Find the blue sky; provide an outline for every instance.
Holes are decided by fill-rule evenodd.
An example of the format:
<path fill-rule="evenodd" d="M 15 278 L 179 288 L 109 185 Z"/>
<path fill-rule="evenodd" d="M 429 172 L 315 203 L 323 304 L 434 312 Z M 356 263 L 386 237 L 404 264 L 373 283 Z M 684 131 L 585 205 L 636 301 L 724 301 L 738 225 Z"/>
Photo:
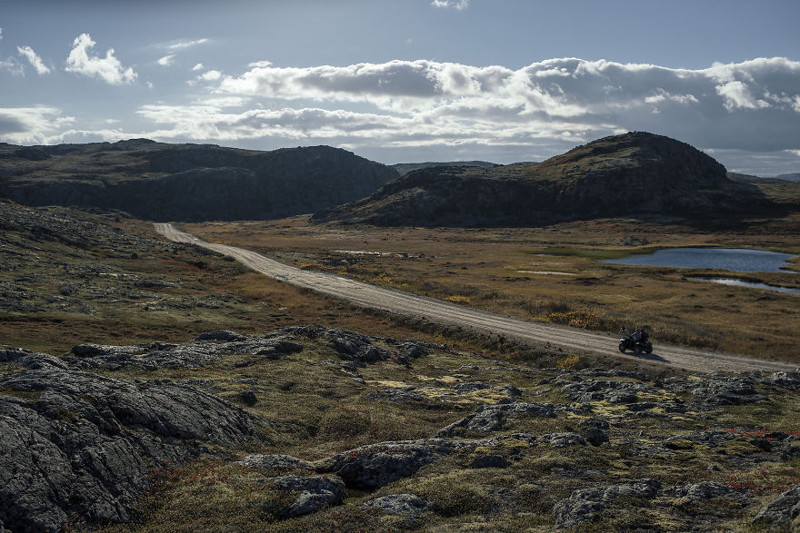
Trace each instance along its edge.
<path fill-rule="evenodd" d="M 323 144 L 343 147 L 363 156 L 387 163 L 430 160 L 538 161 L 602 136 L 641 129 L 671 136 L 707 151 L 732 170 L 765 175 L 800 171 L 800 5 L 798 1 L 681 0 L 661 1 L 639 0 L 324 0 L 258 1 L 148 0 L 8 1 L 0 11 L 0 141 L 22 144 L 110 141 L 142 136 L 166 142 L 198 142 L 257 149 Z"/>

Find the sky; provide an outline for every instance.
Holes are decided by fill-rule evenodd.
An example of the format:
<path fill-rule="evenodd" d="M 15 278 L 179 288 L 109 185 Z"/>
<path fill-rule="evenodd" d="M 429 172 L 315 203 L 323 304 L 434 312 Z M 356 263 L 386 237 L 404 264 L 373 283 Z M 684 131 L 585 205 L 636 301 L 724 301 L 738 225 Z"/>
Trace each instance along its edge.
<path fill-rule="evenodd" d="M 731 171 L 767 176 L 800 171 L 800 2 L 794 0 L 263 0 L 4 0 L 0 12 L 0 142 L 29 145 L 113 141 L 143 137 L 164 142 L 207 143 L 258 150 L 327 144 L 383 163 L 470 160 L 497 162 L 539 161 L 599 138 L 629 131 L 648 131 L 685 141 L 715 157 Z"/>

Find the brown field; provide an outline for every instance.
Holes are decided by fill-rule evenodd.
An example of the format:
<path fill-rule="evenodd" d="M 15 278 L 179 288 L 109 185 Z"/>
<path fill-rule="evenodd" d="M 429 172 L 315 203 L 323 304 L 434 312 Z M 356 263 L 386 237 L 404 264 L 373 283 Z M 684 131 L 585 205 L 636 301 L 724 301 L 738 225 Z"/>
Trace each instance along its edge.
<path fill-rule="evenodd" d="M 786 220 L 753 222 L 740 228 L 722 231 L 617 219 L 568 223 L 540 228 L 380 228 L 368 226 L 311 225 L 306 216 L 276 221 L 228 223 L 185 224 L 181 227 L 207 240 L 254 249 L 294 266 L 338 273 L 350 277 L 523 318 L 608 331 L 644 323 L 652 329 L 655 341 L 752 355 L 759 357 L 800 361 L 796 295 L 692 281 L 687 277 L 710 272 L 700 270 L 606 264 L 598 260 L 651 251 L 660 247 L 701 246 L 756 248 L 800 254 L 800 223 L 792 217 Z M 738 275 L 745 280 L 798 288 L 800 263 L 796 257 L 791 265 L 795 272 Z M 256 291 L 263 282 L 273 287 L 276 282 L 252 277 L 249 291 Z"/>

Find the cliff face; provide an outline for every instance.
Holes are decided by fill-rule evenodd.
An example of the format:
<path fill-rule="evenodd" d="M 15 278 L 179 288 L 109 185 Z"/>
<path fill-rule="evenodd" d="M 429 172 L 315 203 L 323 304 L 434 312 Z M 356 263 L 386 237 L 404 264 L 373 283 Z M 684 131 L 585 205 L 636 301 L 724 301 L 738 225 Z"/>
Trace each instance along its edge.
<path fill-rule="evenodd" d="M 706 219 L 710 216 L 728 217 L 767 208 L 769 204 L 759 196 L 755 188 L 733 182 L 727 178 L 725 168 L 709 156 L 684 143 L 662 136 L 638 132 L 598 140 L 542 162 L 483 168 L 472 167 L 428 168 L 413 172 L 387 185 L 371 197 L 352 204 L 319 213 L 314 220 L 337 220 L 348 223 L 369 223 L 381 225 L 453 225 L 457 226 L 504 225 L 521 226 L 600 217 L 639 216 Z"/>
<path fill-rule="evenodd" d="M 186 221 L 253 219 L 271 219 L 311 212 L 364 197 L 398 176 L 396 171 L 343 150 L 324 146 L 276 150 L 271 152 L 248 151 L 209 145 L 172 145 L 143 140 L 133 140 L 116 143 L 25 147 L 0 144 L 0 195 L 30 206 L 53 205 L 91 206 L 124 210 L 143 219 Z"/>

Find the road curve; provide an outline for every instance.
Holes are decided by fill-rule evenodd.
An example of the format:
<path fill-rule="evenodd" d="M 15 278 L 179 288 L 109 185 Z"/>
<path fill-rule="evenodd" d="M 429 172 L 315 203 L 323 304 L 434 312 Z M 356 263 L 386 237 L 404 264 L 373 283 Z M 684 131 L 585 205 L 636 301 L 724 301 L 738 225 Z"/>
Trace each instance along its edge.
<path fill-rule="evenodd" d="M 191 234 L 180 231 L 169 223 L 155 223 L 156 231 L 171 241 L 196 245 L 235 259 L 246 266 L 267 276 L 301 287 L 346 300 L 356 305 L 402 315 L 424 318 L 434 323 L 465 327 L 487 335 L 501 335 L 528 343 L 547 343 L 565 348 L 606 355 L 622 357 L 617 348 L 618 338 L 607 334 L 572 328 L 537 323 L 446 302 L 393 289 L 380 287 L 331 274 L 306 271 L 275 261 L 253 251 L 232 246 L 206 242 Z M 757 359 L 745 356 L 698 350 L 681 347 L 657 345 L 656 351 L 645 360 L 697 372 L 765 370 L 770 371 L 790 371 L 798 368 L 796 363 Z M 629 359 L 642 360 L 628 354 Z"/>

